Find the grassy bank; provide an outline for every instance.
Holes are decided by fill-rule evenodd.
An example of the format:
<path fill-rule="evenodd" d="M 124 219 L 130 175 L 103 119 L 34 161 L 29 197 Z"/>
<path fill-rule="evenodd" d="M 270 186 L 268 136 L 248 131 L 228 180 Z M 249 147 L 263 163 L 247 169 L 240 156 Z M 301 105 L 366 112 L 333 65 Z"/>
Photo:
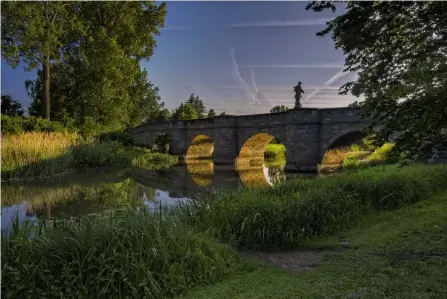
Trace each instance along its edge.
<path fill-rule="evenodd" d="M 159 217 L 146 213 L 138 213 L 124 212 L 105 219 L 98 217 L 83 218 L 75 222 L 59 222 L 56 228 L 35 227 L 13 232 L 11 236 L 2 236 L 2 296 L 9 298 L 140 298 L 158 298 L 177 294 L 193 287 L 220 280 L 236 270 L 239 265 L 239 259 L 233 250 L 221 246 L 205 235 L 184 227 L 178 226 L 175 219 L 166 218 L 161 222 Z M 30 231 L 35 235 L 32 239 L 28 238 Z"/>
<path fill-rule="evenodd" d="M 381 166 L 353 173 L 347 173 L 322 179 L 290 181 L 271 189 L 255 190 L 240 189 L 221 193 L 215 193 L 212 197 L 193 201 L 190 205 L 183 207 L 180 212 L 183 221 L 201 230 L 210 232 L 223 242 L 239 248 L 256 249 L 270 249 L 274 248 L 287 249 L 295 248 L 306 243 L 308 239 L 318 236 L 328 235 L 354 225 L 366 216 L 382 210 L 392 210 L 426 198 L 438 190 L 446 188 L 447 176 L 447 165 L 430 166 L 417 165 L 407 167 Z"/>
<path fill-rule="evenodd" d="M 2 178 L 8 179 L 24 177 L 45 176 L 50 176 L 66 172 L 77 168 L 88 167 L 123 166 L 156 167 L 161 164 L 170 165 L 177 163 L 177 157 L 152 152 L 146 149 L 125 146 L 116 141 L 96 142 L 87 142 L 81 139 L 77 134 L 58 133 L 29 132 L 12 135 L 6 135 L 2 137 L 1 170 Z"/>
<path fill-rule="evenodd" d="M 90 298 L 94 297 L 113 298 L 159 298 L 181 294 L 191 289 L 229 278 L 214 288 L 206 288 L 190 296 L 225 298 L 253 298 L 257 291 L 262 298 L 289 298 L 298 283 L 290 285 L 285 292 L 268 286 L 269 280 L 281 287 L 280 280 L 291 283 L 296 277 L 280 271 L 260 268 L 252 272 L 253 264 L 239 259 L 235 252 L 219 243 L 226 243 L 239 248 L 258 249 L 289 249 L 302 247 L 325 248 L 339 248 L 339 236 L 347 237 L 353 249 L 357 247 L 356 238 L 341 232 L 383 211 L 388 213 L 428 198 L 438 191 L 447 188 L 447 165 L 427 166 L 423 164 L 405 167 L 384 166 L 334 176 L 322 179 L 289 181 L 274 188 L 253 190 L 244 189 L 214 193 L 202 200 L 197 199 L 188 206 L 181 207 L 166 216 L 147 213 L 119 212 L 111 216 L 92 216 L 78 220 L 52 222 L 53 226 L 20 229 L 14 225 L 11 236 L 2 235 L 2 292 L 9 298 L 59 297 Z M 355 252 L 348 256 L 341 256 L 338 263 L 354 262 L 339 268 L 327 268 L 315 285 L 309 278 L 301 288 L 311 295 L 296 298 L 317 298 L 325 283 L 329 283 L 324 295 L 335 289 L 333 296 L 346 292 L 370 292 L 369 288 L 379 278 L 386 282 L 386 275 L 397 276 L 401 272 L 382 272 L 380 277 L 366 277 L 368 266 Z M 405 248 L 426 240 L 424 233 L 415 236 L 423 239 L 414 239 L 412 235 L 403 236 L 400 231 L 391 235 L 396 225 L 390 223 L 388 235 L 383 233 L 386 225 L 377 229 L 377 240 L 373 246 L 385 245 L 392 239 L 385 239 L 387 235 L 401 238 L 406 242 L 394 248 Z M 391 260 L 401 253 L 390 250 L 377 251 L 377 247 L 371 247 L 369 252 L 378 252 L 384 255 L 373 256 L 370 265 L 378 259 L 380 263 Z M 435 222 L 428 222 L 436 233 L 431 244 L 434 253 L 444 250 L 438 236 L 441 231 Z M 359 233 L 358 242 L 368 240 L 368 234 Z M 408 274 L 413 268 L 423 273 L 425 265 L 421 268 L 406 267 Z M 438 268 L 429 263 L 438 273 L 428 277 L 440 277 Z M 343 271 L 353 271 L 361 266 L 365 267 L 355 274 Z M 436 280 L 430 287 L 437 288 L 442 284 Z M 337 236 L 328 241 L 320 237 Z M 28 239 L 30 229 L 34 239 Z"/>
<path fill-rule="evenodd" d="M 264 153 L 264 157 L 267 159 L 273 159 L 280 158 L 285 159 L 286 148 L 285 147 L 283 144 L 274 144 L 270 143 L 272 144 L 268 144 L 266 148 Z"/>
<path fill-rule="evenodd" d="M 414 299 L 425 298 L 430 299 L 447 298 L 447 238 L 447 191 L 426 200 L 396 211 L 385 212 L 364 221 L 357 227 L 328 238 L 320 238 L 309 244 L 316 249 L 329 249 L 332 253 L 326 257 L 326 261 L 311 272 L 298 275 L 282 270 L 259 265 L 255 271 L 245 271 L 226 280 L 191 292 L 182 298 L 194 299 L 253 298 L 265 299 L 300 298 L 304 299 L 331 298 L 379 298 Z M 340 238 L 346 239 L 349 243 L 345 245 L 340 244 Z"/>

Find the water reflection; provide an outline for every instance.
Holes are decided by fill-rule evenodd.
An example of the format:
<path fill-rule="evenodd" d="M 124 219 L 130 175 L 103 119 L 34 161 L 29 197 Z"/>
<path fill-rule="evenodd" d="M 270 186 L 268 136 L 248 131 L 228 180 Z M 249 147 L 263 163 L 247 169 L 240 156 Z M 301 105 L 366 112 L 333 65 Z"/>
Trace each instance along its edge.
<path fill-rule="evenodd" d="M 102 212 L 123 207 L 138 209 L 144 206 L 155 210 L 160 204 L 171 206 L 188 199 L 200 192 L 205 192 L 211 188 L 219 189 L 224 188 L 243 186 L 250 188 L 269 187 L 278 182 L 285 180 L 284 163 L 256 163 L 247 162 L 248 167 L 237 169 L 229 165 L 216 165 L 210 160 L 197 160 L 186 165 L 178 165 L 167 169 L 159 170 L 135 169 L 130 171 L 111 169 L 104 169 L 80 173 L 74 175 L 45 180 L 17 183 L 2 183 L 2 231 L 11 229 L 12 217 L 18 217 L 19 224 L 27 220 L 33 222 L 54 218 L 68 218 L 76 216 Z"/>

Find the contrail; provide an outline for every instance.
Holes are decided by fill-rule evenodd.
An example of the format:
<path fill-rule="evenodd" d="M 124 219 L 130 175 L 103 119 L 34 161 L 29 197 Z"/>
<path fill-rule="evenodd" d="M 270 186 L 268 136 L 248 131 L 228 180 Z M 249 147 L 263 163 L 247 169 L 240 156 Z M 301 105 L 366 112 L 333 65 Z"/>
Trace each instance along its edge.
<path fill-rule="evenodd" d="M 326 87 L 336 80 L 347 75 L 349 73 L 345 73 L 343 69 L 342 69 L 332 77 L 324 83 L 322 88 L 317 88 L 308 95 L 302 102 L 310 100 L 313 96 L 314 96 L 322 89 L 325 87 Z"/>
<path fill-rule="evenodd" d="M 244 89 L 247 95 L 248 96 L 253 99 L 253 104 L 257 103 L 256 95 L 258 91 L 254 84 L 253 88 L 255 89 L 255 93 L 252 93 L 251 88 L 242 78 L 240 74 L 238 65 L 235 56 L 235 52 L 233 48 L 231 48 L 230 51 L 230 56 L 232 60 L 233 70 L 233 75 L 238 82 L 241 88 Z M 254 83 L 254 78 L 252 75 L 252 77 Z"/>

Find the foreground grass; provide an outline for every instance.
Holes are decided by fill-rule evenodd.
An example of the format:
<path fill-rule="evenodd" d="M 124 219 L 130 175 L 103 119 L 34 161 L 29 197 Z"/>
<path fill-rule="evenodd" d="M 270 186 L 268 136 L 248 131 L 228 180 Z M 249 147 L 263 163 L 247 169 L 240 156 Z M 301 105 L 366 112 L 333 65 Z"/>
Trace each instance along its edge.
<path fill-rule="evenodd" d="M 194 299 L 205 298 L 209 299 L 230 298 L 304 298 L 308 299 L 317 298 L 399 298 L 403 299 L 430 298 L 447 298 L 447 191 L 426 200 L 393 212 L 384 212 L 365 221 L 358 227 L 328 238 L 320 238 L 308 243 L 310 247 L 331 249 L 333 253 L 329 255 L 326 262 L 318 266 L 310 273 L 298 275 L 281 270 L 259 265 L 255 271 L 241 273 L 221 282 L 191 292 L 182 298 Z M 348 240 L 349 245 L 340 245 L 340 236 Z"/>
<path fill-rule="evenodd" d="M 1 167 L 2 178 L 10 179 L 23 177 L 46 176 L 50 176 L 66 172 L 72 169 L 87 167 L 124 166 L 134 166 L 148 168 L 177 164 L 177 158 L 166 154 L 154 153 L 149 150 L 135 147 L 127 147 L 115 141 L 97 142 L 92 142 L 88 143 L 82 140 L 77 134 L 57 133 L 29 132 L 19 134 L 3 136 L 2 140 Z"/>
<path fill-rule="evenodd" d="M 446 188 L 447 176 L 447 165 L 430 166 L 424 165 L 415 165 L 406 167 L 382 166 L 356 172 L 342 174 L 322 179 L 290 181 L 271 189 L 253 190 L 241 189 L 221 193 L 217 192 L 213 196 L 196 200 L 178 211 L 184 222 L 196 227 L 200 230 L 210 232 L 223 242 L 244 249 L 292 249 L 300 246 L 310 238 L 329 235 L 356 224 L 366 216 L 378 211 L 391 210 L 425 199 L 439 190 Z"/>
<path fill-rule="evenodd" d="M 216 281 L 225 277 L 237 269 L 240 265 L 238 256 L 233 250 L 223 247 L 207 236 L 188 228 L 179 226 L 175 219 L 166 218 L 162 221 L 155 215 L 145 212 L 136 213 L 127 212 L 106 217 L 96 217 L 82 218 L 77 221 L 58 221 L 56 227 L 52 228 L 43 226 L 14 229 L 10 235 L 3 235 L 1 248 L 2 264 L 2 297 L 9 298 L 158 298 L 177 294 L 193 287 Z"/>

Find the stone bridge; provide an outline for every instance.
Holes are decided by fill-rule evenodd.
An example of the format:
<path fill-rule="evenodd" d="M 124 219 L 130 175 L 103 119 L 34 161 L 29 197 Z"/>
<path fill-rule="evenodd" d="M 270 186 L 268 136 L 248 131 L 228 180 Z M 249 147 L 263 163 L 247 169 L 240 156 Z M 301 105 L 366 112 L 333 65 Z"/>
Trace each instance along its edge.
<path fill-rule="evenodd" d="M 184 159 L 188 157 L 205 157 L 214 155 L 214 164 L 231 164 L 246 159 L 263 159 L 265 147 L 275 138 L 286 147 L 286 169 L 294 171 L 315 171 L 320 163 L 325 153 L 328 149 L 350 144 L 362 138 L 364 134 L 360 131 L 367 125 L 367 120 L 362 119 L 358 108 L 329 108 L 325 109 L 303 108 L 280 113 L 275 113 L 239 116 L 217 116 L 213 118 L 183 121 L 179 120 L 141 125 L 132 129 L 131 134 L 134 141 L 138 144 L 151 147 L 157 135 L 166 133 L 170 135 L 170 152 Z"/>

